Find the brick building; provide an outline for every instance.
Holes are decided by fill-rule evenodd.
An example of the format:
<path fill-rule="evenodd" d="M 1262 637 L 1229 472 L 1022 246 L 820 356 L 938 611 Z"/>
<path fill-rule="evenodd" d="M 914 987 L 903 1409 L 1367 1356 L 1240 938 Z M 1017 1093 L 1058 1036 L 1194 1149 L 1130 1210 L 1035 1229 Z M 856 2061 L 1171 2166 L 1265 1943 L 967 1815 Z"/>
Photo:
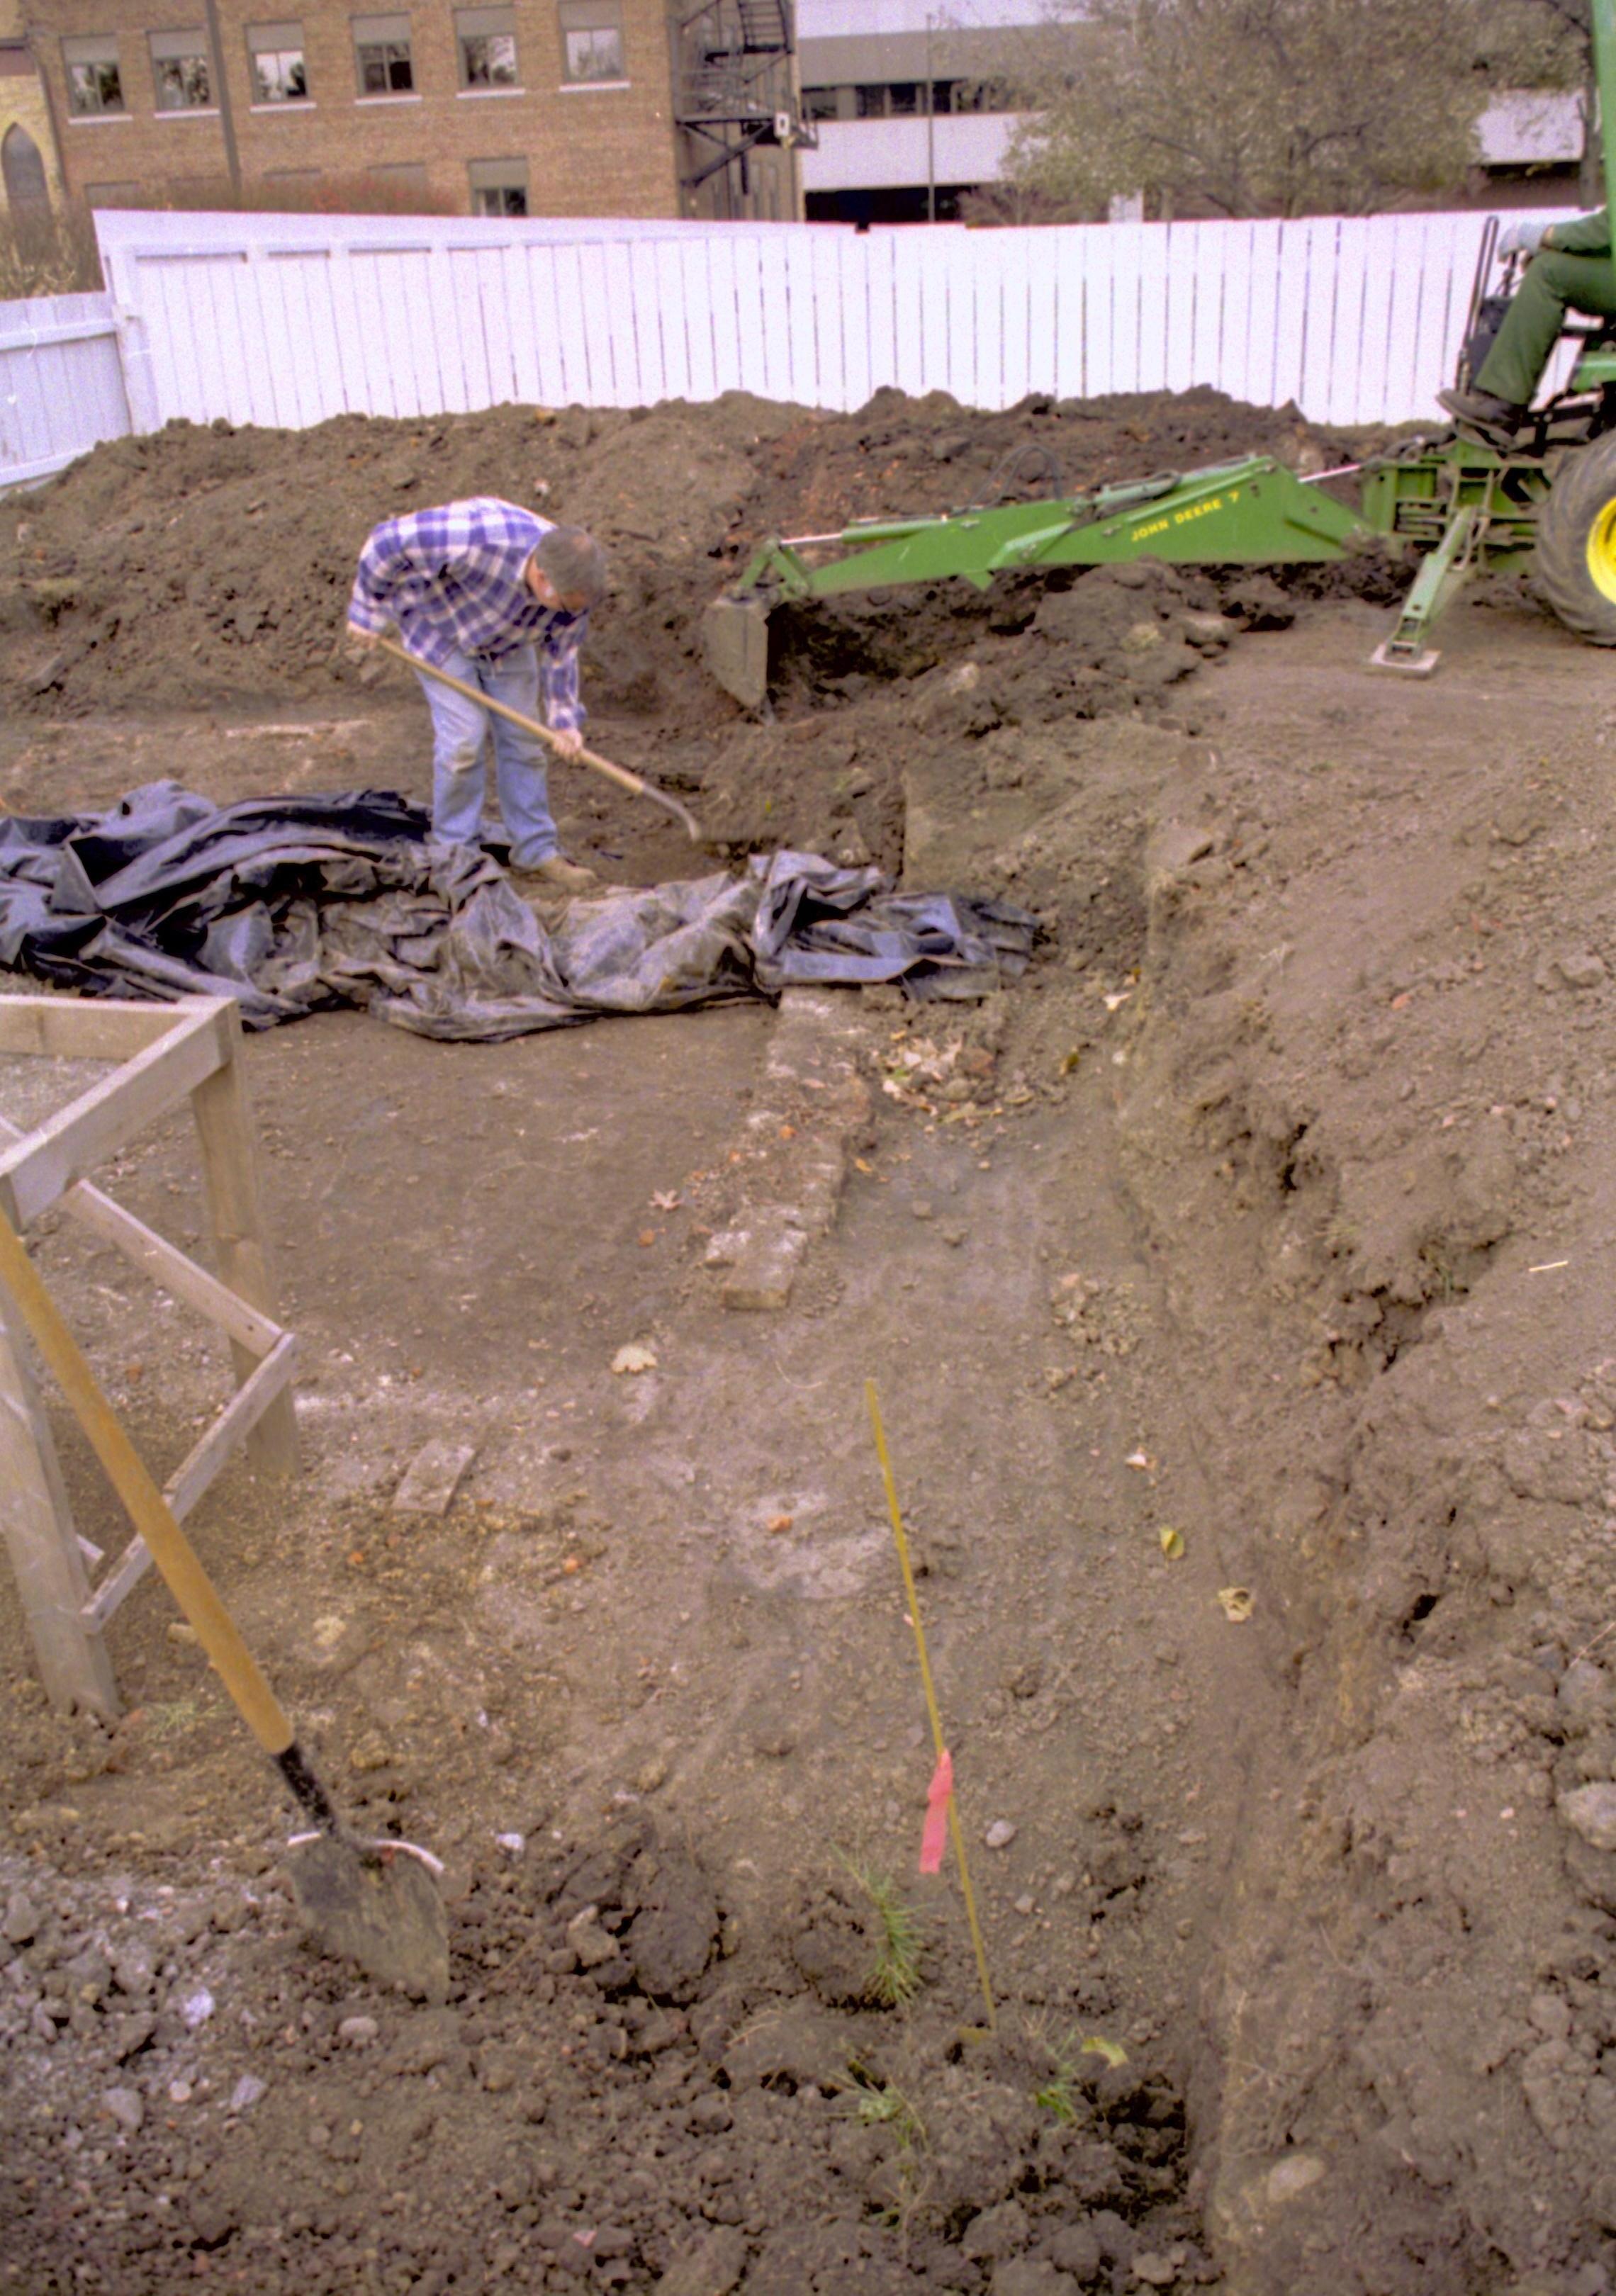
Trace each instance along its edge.
<path fill-rule="evenodd" d="M 39 76 L 28 37 L 21 0 L 0 0 L 0 213 L 23 213 L 58 202 L 62 189 L 46 90 Z"/>
<path fill-rule="evenodd" d="M 661 0 L 507 0 L 497 5 L 420 4 L 364 11 L 331 0 L 307 0 L 295 16 L 269 18 L 273 0 L 28 0 L 29 43 L 54 100 L 68 195 L 93 205 L 385 206 L 441 212 L 660 217 L 703 213 L 797 213 L 789 135 L 782 144 L 771 113 L 749 148 L 702 176 L 713 141 L 683 125 L 681 95 L 690 82 L 692 25 L 710 20 L 719 45 L 744 40 L 743 15 L 758 0 L 714 0 L 682 26 Z"/>

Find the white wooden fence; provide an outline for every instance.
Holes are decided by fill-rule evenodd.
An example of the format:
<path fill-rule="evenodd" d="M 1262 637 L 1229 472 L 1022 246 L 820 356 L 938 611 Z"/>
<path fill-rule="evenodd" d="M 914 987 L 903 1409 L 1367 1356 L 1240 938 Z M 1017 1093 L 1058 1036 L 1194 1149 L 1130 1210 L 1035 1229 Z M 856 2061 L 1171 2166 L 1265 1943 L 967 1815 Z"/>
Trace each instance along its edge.
<path fill-rule="evenodd" d="M 87 294 L 0 302 L 0 488 L 36 480 L 57 471 L 102 440 L 127 434 L 133 428 L 122 376 L 117 325 L 110 296 Z"/>
<path fill-rule="evenodd" d="M 40 306 L 0 306 L 0 383 L 11 394 L 12 425 L 0 422 L 0 481 L 56 466 L 68 452 L 177 417 L 301 428 L 343 412 L 412 417 L 510 402 L 625 406 L 676 398 L 707 401 L 731 388 L 827 409 L 852 409 L 883 385 L 950 391 L 963 405 L 998 409 L 1040 390 L 1063 398 L 1213 386 L 1264 406 L 1295 401 L 1311 419 L 1341 425 L 1431 417 L 1436 390 L 1452 374 L 1484 219 L 1472 213 L 967 232 L 960 226 L 856 232 L 839 226 L 103 212 L 97 219 L 127 412 L 112 388 L 104 306 L 98 299 L 67 299 L 43 308 L 59 316 L 21 355 L 5 314 Z M 17 368 L 18 357 L 82 354 L 85 379 Z M 63 302 L 95 306 L 78 321 L 61 318 Z"/>

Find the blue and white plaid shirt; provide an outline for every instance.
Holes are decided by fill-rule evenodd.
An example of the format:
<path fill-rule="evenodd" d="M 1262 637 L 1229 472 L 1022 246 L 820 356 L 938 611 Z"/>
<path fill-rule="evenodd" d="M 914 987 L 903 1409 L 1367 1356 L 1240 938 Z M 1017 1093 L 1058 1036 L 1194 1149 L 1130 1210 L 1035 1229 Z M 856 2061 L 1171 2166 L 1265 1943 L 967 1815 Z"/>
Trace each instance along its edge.
<path fill-rule="evenodd" d="M 348 614 L 351 626 L 375 633 L 396 622 L 406 647 L 427 660 L 449 668 L 455 653 L 496 659 L 537 642 L 546 721 L 554 731 L 577 730 L 586 715 L 578 695 L 579 650 L 587 627 L 587 612 L 572 615 L 543 605 L 527 586 L 523 571 L 551 522 L 500 498 L 480 497 L 434 506 L 384 521 L 373 530 L 362 550 Z"/>

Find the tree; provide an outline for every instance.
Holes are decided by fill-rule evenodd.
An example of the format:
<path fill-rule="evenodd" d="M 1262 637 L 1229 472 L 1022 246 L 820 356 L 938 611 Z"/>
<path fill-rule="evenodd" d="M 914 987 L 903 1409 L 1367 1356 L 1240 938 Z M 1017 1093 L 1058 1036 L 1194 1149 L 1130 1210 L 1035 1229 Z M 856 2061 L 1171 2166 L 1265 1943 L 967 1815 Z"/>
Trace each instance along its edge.
<path fill-rule="evenodd" d="M 1579 193 L 1584 206 L 1601 206 L 1604 200 L 1598 121 L 1599 110 L 1594 64 L 1589 0 L 1523 0 L 1523 4 L 1542 16 L 1536 33 L 1562 70 L 1559 85 L 1579 85 L 1585 132 L 1579 174 Z"/>
<path fill-rule="evenodd" d="M 1367 212 L 1414 195 L 1451 193 L 1474 161 L 1476 121 L 1490 98 L 1505 86 L 1574 85 L 1581 75 L 1573 25 L 1547 0 L 1056 0 L 1042 33 L 1020 42 L 1008 65 L 1025 118 L 1007 153 L 1006 175 L 1021 193 L 1041 195 L 1048 211 L 1073 217 L 1103 214 L 1110 199 L 1144 191 L 1149 213 L 1243 217 Z"/>

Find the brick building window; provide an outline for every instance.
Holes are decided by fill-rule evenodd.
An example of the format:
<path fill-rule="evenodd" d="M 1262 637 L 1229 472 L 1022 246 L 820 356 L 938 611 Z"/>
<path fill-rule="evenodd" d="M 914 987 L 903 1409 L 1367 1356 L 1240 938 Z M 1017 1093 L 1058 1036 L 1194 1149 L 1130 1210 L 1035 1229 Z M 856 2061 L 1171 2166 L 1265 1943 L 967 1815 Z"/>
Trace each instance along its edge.
<path fill-rule="evenodd" d="M 265 206 L 278 211 L 306 212 L 318 207 L 323 175 L 320 169 L 271 169 L 263 174 L 260 197 Z"/>
<path fill-rule="evenodd" d="M 116 38 L 111 35 L 63 39 L 62 46 L 70 113 L 77 118 L 125 112 Z"/>
<path fill-rule="evenodd" d="M 571 84 L 623 80 L 627 75 L 620 0 L 560 0 L 559 10 L 563 51 L 563 80 Z"/>
<path fill-rule="evenodd" d="M 149 33 L 158 111 L 170 112 L 212 109 L 213 102 L 211 60 L 206 30 L 200 27 L 188 29 Z"/>
<path fill-rule="evenodd" d="M 514 7 L 507 5 L 462 9 L 455 11 L 455 34 L 462 88 L 515 87 L 518 84 Z"/>
<path fill-rule="evenodd" d="M 250 24 L 246 31 L 255 104 L 297 103 L 309 100 L 301 20 Z"/>
<path fill-rule="evenodd" d="M 472 214 L 491 217 L 525 216 L 529 213 L 528 199 L 529 170 L 525 160 L 471 161 L 469 170 Z"/>
<path fill-rule="evenodd" d="M 409 14 L 356 16 L 352 22 L 360 94 L 373 96 L 413 92 L 414 85 Z"/>
<path fill-rule="evenodd" d="M 366 170 L 366 180 L 375 190 L 378 206 L 387 211 L 407 215 L 428 212 L 428 172 L 425 163 L 380 164 Z"/>

